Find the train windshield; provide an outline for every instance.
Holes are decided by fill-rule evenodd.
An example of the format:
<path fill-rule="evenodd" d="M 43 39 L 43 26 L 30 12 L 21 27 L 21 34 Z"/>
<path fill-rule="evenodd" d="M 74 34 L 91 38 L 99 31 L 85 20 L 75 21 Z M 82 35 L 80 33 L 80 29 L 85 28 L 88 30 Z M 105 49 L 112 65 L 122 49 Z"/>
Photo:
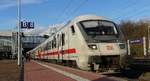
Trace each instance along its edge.
<path fill-rule="evenodd" d="M 115 24 L 113 22 L 102 20 L 92 20 L 88 21 L 84 21 L 80 22 L 84 29 L 88 36 L 89 35 L 93 36 L 94 34 L 94 36 L 101 35 L 101 36 L 104 35 L 117 35 L 118 34 Z"/>

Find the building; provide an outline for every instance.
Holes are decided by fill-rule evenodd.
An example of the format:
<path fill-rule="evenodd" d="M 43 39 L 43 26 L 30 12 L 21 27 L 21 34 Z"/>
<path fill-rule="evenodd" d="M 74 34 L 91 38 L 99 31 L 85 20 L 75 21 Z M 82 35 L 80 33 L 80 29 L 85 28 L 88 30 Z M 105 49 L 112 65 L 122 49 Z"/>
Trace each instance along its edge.
<path fill-rule="evenodd" d="M 11 58 L 17 56 L 17 50 L 18 48 L 17 41 L 18 37 L 17 39 L 17 34 L 16 32 L 8 31 L 0 31 L 0 58 Z M 22 49 L 23 54 L 24 54 L 28 51 L 34 48 L 38 45 L 46 40 L 46 39 L 48 39 L 43 36 L 33 35 L 25 34 L 25 36 L 22 32 L 21 37 L 22 35 L 21 39 L 21 43 Z"/>

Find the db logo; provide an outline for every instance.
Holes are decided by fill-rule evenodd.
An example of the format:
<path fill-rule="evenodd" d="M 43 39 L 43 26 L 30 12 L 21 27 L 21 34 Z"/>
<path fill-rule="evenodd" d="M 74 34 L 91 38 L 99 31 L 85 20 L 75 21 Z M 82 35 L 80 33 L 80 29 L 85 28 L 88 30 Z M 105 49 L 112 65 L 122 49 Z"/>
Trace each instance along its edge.
<path fill-rule="evenodd" d="M 113 46 L 106 46 L 107 50 L 113 50 Z"/>

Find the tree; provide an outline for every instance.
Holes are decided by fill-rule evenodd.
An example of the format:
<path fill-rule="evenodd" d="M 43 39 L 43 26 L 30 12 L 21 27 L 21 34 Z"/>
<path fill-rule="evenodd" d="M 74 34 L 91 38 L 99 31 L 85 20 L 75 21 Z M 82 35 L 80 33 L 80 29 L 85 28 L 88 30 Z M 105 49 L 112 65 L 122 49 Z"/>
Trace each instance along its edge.
<path fill-rule="evenodd" d="M 129 40 L 127 39 L 132 40 L 139 39 L 143 37 L 147 37 L 148 33 L 147 34 L 148 26 L 150 23 L 150 22 L 149 22 L 146 20 L 141 20 L 136 22 L 130 21 L 121 21 L 119 25 L 125 37 L 125 40 Z M 134 56 L 142 56 L 143 54 L 143 46 L 141 45 L 131 45 L 131 54 Z M 148 38 L 146 41 L 147 46 L 146 44 L 147 48 L 148 48 L 149 43 L 148 45 Z"/>

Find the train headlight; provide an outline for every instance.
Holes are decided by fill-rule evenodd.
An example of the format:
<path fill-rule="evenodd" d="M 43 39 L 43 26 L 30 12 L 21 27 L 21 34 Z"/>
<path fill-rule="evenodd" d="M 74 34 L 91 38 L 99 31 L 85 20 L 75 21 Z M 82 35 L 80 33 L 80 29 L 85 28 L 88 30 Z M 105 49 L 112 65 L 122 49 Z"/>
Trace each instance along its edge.
<path fill-rule="evenodd" d="M 120 49 L 125 49 L 126 45 L 124 44 L 119 44 Z"/>
<path fill-rule="evenodd" d="M 98 49 L 97 48 L 97 46 L 93 44 L 94 45 L 88 45 L 88 47 L 94 50 Z"/>

